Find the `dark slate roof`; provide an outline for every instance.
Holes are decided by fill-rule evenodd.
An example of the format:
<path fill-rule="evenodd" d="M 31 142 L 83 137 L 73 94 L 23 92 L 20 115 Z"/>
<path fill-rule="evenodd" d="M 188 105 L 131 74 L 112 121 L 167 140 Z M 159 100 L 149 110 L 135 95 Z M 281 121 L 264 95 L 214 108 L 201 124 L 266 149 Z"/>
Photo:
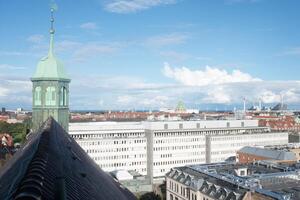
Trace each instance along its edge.
<path fill-rule="evenodd" d="M 166 174 L 166 176 L 183 184 L 189 187 L 195 191 L 197 190 L 202 193 L 214 199 L 219 200 L 242 200 L 248 190 L 244 188 L 240 187 L 225 180 L 220 179 L 200 172 L 187 166 L 183 167 L 178 167 L 171 169 L 171 171 Z"/>
<path fill-rule="evenodd" d="M 61 127 L 53 118 L 49 118 L 37 133 L 31 134 L 28 140 L 0 171 L 0 200 L 13 199 L 23 200 L 26 199 L 47 199 L 52 200 L 56 199 L 97 200 L 117 200 L 136 199 L 135 196 L 98 167 L 98 166 L 84 151 Z"/>

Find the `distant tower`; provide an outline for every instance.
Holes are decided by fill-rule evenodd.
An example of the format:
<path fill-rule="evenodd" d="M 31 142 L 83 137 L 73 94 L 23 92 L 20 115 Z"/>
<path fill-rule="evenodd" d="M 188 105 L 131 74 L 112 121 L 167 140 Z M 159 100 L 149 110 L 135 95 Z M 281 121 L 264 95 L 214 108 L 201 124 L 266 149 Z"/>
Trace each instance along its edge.
<path fill-rule="evenodd" d="M 280 95 L 281 102 L 281 106 L 280 110 L 283 110 L 284 105 L 283 101 L 285 100 L 283 100 L 284 96 L 282 92 Z"/>
<path fill-rule="evenodd" d="M 68 132 L 69 116 L 69 87 L 70 79 L 66 76 L 63 64 L 60 60 L 55 57 L 54 52 L 54 35 L 55 31 L 53 27 L 54 17 L 53 19 L 54 6 L 51 9 L 51 14 L 50 43 L 48 55 L 40 60 L 35 73 L 31 80 L 33 84 L 32 94 L 33 94 L 32 114 L 33 130 L 37 130 L 46 119 L 51 116 Z"/>
<path fill-rule="evenodd" d="M 259 98 L 259 109 L 261 112 L 262 108 L 262 98 Z"/>
<path fill-rule="evenodd" d="M 243 112 L 246 113 L 246 98 L 244 96 L 243 101 Z"/>

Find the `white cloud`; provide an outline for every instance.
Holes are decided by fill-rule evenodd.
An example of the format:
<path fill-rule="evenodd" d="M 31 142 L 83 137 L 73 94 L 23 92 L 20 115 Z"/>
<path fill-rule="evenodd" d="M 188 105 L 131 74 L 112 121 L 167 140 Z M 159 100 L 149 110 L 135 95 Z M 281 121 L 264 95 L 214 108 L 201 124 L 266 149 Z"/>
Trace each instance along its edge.
<path fill-rule="evenodd" d="M 0 90 L 0 97 L 4 97 L 7 96 L 8 92 L 8 89 L 7 88 L 3 88 L 1 85 Z"/>
<path fill-rule="evenodd" d="M 163 107 L 169 105 L 168 103 L 170 99 L 168 96 L 162 95 L 157 95 L 159 96 L 155 96 L 152 98 L 146 98 L 141 101 L 141 104 L 145 106 L 152 107 L 150 106 L 154 106 L 158 107 L 156 106 Z"/>
<path fill-rule="evenodd" d="M 145 42 L 147 46 L 162 47 L 160 46 L 174 45 L 181 44 L 185 43 L 185 42 L 188 38 L 189 37 L 185 34 L 179 33 L 171 33 L 173 34 L 168 34 L 151 37 L 145 40 L 147 41 Z"/>
<path fill-rule="evenodd" d="M 78 42 L 68 40 L 64 40 L 62 41 L 56 42 L 55 47 L 55 51 L 59 52 L 74 51 L 77 49 L 81 48 L 81 46 L 84 45 Z"/>
<path fill-rule="evenodd" d="M 163 107 L 167 105 L 169 106 L 171 104 L 168 104 L 169 100 L 170 100 L 168 96 L 162 95 L 155 95 L 157 96 L 146 94 L 148 93 L 143 93 L 145 94 L 126 95 L 118 96 L 117 98 L 117 102 L 118 106 L 125 108 L 142 108 L 149 107 L 147 108 L 156 107 Z"/>
<path fill-rule="evenodd" d="M 226 83 L 245 82 L 261 81 L 261 80 L 257 78 L 253 78 L 250 74 L 244 73 L 239 70 L 233 70 L 232 73 L 227 72 L 226 70 L 222 70 L 217 68 L 213 68 L 208 66 L 203 70 L 190 70 L 189 68 L 185 67 L 177 68 L 173 68 L 167 63 L 165 63 L 164 66 L 163 71 L 164 75 L 175 80 L 184 85 L 191 86 L 202 86 L 212 84 L 222 84 Z"/>
<path fill-rule="evenodd" d="M 161 5 L 165 5 L 172 4 L 176 3 L 176 0 L 113 0 L 113 1 L 106 4 L 105 5 L 105 9 L 110 12 L 117 13 L 121 14 L 132 13 L 143 10 L 149 9 L 149 8 Z"/>
<path fill-rule="evenodd" d="M 128 104 L 134 103 L 135 100 L 136 99 L 131 96 L 127 95 L 122 95 L 124 96 L 118 96 L 117 101 L 117 103 L 121 104 L 125 106 L 128 106 Z"/>
<path fill-rule="evenodd" d="M 294 88 L 287 88 L 285 89 L 280 91 L 276 91 L 266 90 L 262 91 L 260 95 L 263 102 L 266 103 L 270 103 L 281 102 L 282 98 L 284 102 L 291 103 L 296 103 L 300 102 L 300 91 L 298 91 Z"/>
<path fill-rule="evenodd" d="M 0 64 L 0 69 L 3 70 L 16 70 L 25 69 L 25 67 L 20 67 L 12 65 L 6 64 Z"/>
<path fill-rule="evenodd" d="M 33 55 L 27 52 L 15 51 L 0 51 L 0 55 L 3 56 L 30 56 Z"/>
<path fill-rule="evenodd" d="M 7 76 L 0 76 L 0 103 L 2 103 L 6 106 L 10 106 L 12 105 L 16 107 L 24 106 L 29 107 L 31 104 L 31 83 L 29 79 L 22 77 L 13 77 L 9 76 L 5 75 Z"/>
<path fill-rule="evenodd" d="M 122 45 L 119 43 L 115 42 L 105 43 L 101 43 L 97 41 L 86 42 L 86 43 L 76 41 L 68 40 L 64 40 L 60 41 L 56 41 L 54 45 L 54 49 L 55 53 L 65 53 L 69 60 L 77 62 L 78 61 L 83 61 L 96 56 L 102 55 L 111 54 L 117 51 Z M 31 46 L 31 50 L 32 54 L 36 54 L 39 57 L 45 56 L 49 48 L 49 44 L 44 42 L 40 43 L 38 43 Z M 1 51 L 0 54 L 1 56 Z"/>
<path fill-rule="evenodd" d="M 248 101 L 246 106 L 251 106 L 253 102 L 257 104 L 259 98 L 261 98 L 264 104 L 273 105 L 281 101 L 281 95 L 283 95 L 284 103 L 296 105 L 300 105 L 300 81 L 261 81 L 239 82 L 230 82 L 219 84 L 196 85 L 192 86 L 181 83 L 175 84 L 149 83 L 142 79 L 135 77 L 97 76 L 86 76 L 82 77 L 72 77 L 70 100 L 71 104 L 71 109 L 138 109 L 155 109 L 163 107 L 174 108 L 179 100 L 183 100 L 188 108 L 200 108 L 204 109 L 207 105 L 215 104 L 238 105 L 242 106 L 242 98 L 246 97 Z M 31 107 L 31 83 L 29 78 L 0 76 L 0 102 L 8 106 L 13 104 L 16 107 Z"/>
<path fill-rule="evenodd" d="M 209 90 L 208 90 L 206 95 L 202 100 L 203 102 L 208 103 L 212 103 L 223 104 L 227 104 L 232 102 L 231 95 L 231 94 L 227 92 L 229 91 L 225 91 L 223 86 L 216 86 Z"/>
<path fill-rule="evenodd" d="M 111 43 L 112 44 L 103 44 L 95 42 L 96 43 L 91 43 L 83 44 L 78 48 L 74 50 L 74 52 L 72 56 L 74 60 L 78 61 L 82 61 L 87 59 L 91 57 L 107 54 L 110 54 L 116 52 L 119 48 L 119 46 L 120 45 Z"/>
<path fill-rule="evenodd" d="M 84 23 L 80 25 L 81 30 L 82 29 L 89 30 L 94 30 L 98 29 L 98 27 L 96 23 L 92 22 L 86 22 L 88 23 Z"/>
<path fill-rule="evenodd" d="M 164 52 L 160 52 L 160 55 L 169 59 L 177 61 L 183 61 L 189 58 L 191 56 L 187 54 L 174 51 L 162 51 Z"/>
<path fill-rule="evenodd" d="M 44 35 L 39 34 L 35 34 L 30 36 L 27 38 L 27 41 L 34 43 L 40 43 L 44 41 L 45 39 Z"/>
<path fill-rule="evenodd" d="M 272 91 L 268 90 L 264 90 L 266 91 L 262 91 L 260 95 L 259 95 L 261 99 L 264 103 L 269 103 L 280 102 L 281 98 L 280 94 L 277 94 Z"/>

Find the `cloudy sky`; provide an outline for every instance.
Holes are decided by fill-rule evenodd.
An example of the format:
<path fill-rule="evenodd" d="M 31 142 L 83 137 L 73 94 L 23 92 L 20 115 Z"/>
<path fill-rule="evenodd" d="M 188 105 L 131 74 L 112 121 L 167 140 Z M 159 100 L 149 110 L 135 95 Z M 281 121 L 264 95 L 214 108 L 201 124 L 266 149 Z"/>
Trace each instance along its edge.
<path fill-rule="evenodd" d="M 242 98 L 246 98 L 249 106 L 261 99 L 266 106 L 279 102 L 282 95 L 285 102 L 295 108 L 300 108 L 300 11 L 300 0 L 294 0 L 94 0 L 56 0 L 58 7 L 55 17 L 55 53 L 62 60 L 71 79 L 71 109 L 155 109 L 163 107 L 174 107 L 179 100 L 183 100 L 188 108 L 213 109 L 230 109 L 242 107 Z M 49 10 L 50 0 L 28 0 L 24 1 L 8 0 L 0 0 L 0 105 L 10 108 L 22 107 L 31 109 L 31 85 L 30 78 L 34 72 L 38 61 L 47 54 L 49 39 Z"/>

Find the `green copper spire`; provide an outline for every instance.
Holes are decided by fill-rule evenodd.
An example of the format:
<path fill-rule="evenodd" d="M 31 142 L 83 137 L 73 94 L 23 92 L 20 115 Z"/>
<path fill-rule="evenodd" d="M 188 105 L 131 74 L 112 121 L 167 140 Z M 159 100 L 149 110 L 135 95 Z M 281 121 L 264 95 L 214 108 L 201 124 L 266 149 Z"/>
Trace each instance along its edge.
<path fill-rule="evenodd" d="M 54 118 L 66 131 L 68 131 L 69 123 L 69 84 L 71 80 L 67 78 L 67 77 L 64 71 L 64 67 L 61 61 L 57 59 L 54 53 L 54 38 L 55 30 L 53 25 L 54 21 L 53 14 L 57 7 L 52 5 L 51 8 L 51 16 L 50 23 L 51 21 L 50 34 L 50 38 L 49 51 L 46 57 L 40 60 L 37 66 L 37 69 L 34 75 L 31 79 L 32 83 L 32 114 L 33 130 L 37 130 L 50 116 Z"/>
<path fill-rule="evenodd" d="M 54 56 L 53 52 L 54 40 L 54 34 L 55 32 L 53 24 L 54 22 L 53 11 L 54 13 L 54 8 L 51 8 L 51 16 L 50 23 L 51 21 L 50 36 L 50 41 L 49 50 L 48 57 L 52 57 Z"/>
<path fill-rule="evenodd" d="M 51 79 L 51 78 L 58 79 L 68 79 L 65 72 L 63 63 L 57 58 L 55 57 L 54 52 L 54 35 L 55 31 L 54 26 L 54 19 L 53 14 L 55 10 L 55 7 L 51 7 L 51 16 L 50 23 L 51 21 L 50 36 L 50 40 L 49 51 L 47 56 L 41 59 L 37 66 L 37 69 L 34 76 L 33 75 L 33 79 L 44 79 L 42 78 Z"/>

